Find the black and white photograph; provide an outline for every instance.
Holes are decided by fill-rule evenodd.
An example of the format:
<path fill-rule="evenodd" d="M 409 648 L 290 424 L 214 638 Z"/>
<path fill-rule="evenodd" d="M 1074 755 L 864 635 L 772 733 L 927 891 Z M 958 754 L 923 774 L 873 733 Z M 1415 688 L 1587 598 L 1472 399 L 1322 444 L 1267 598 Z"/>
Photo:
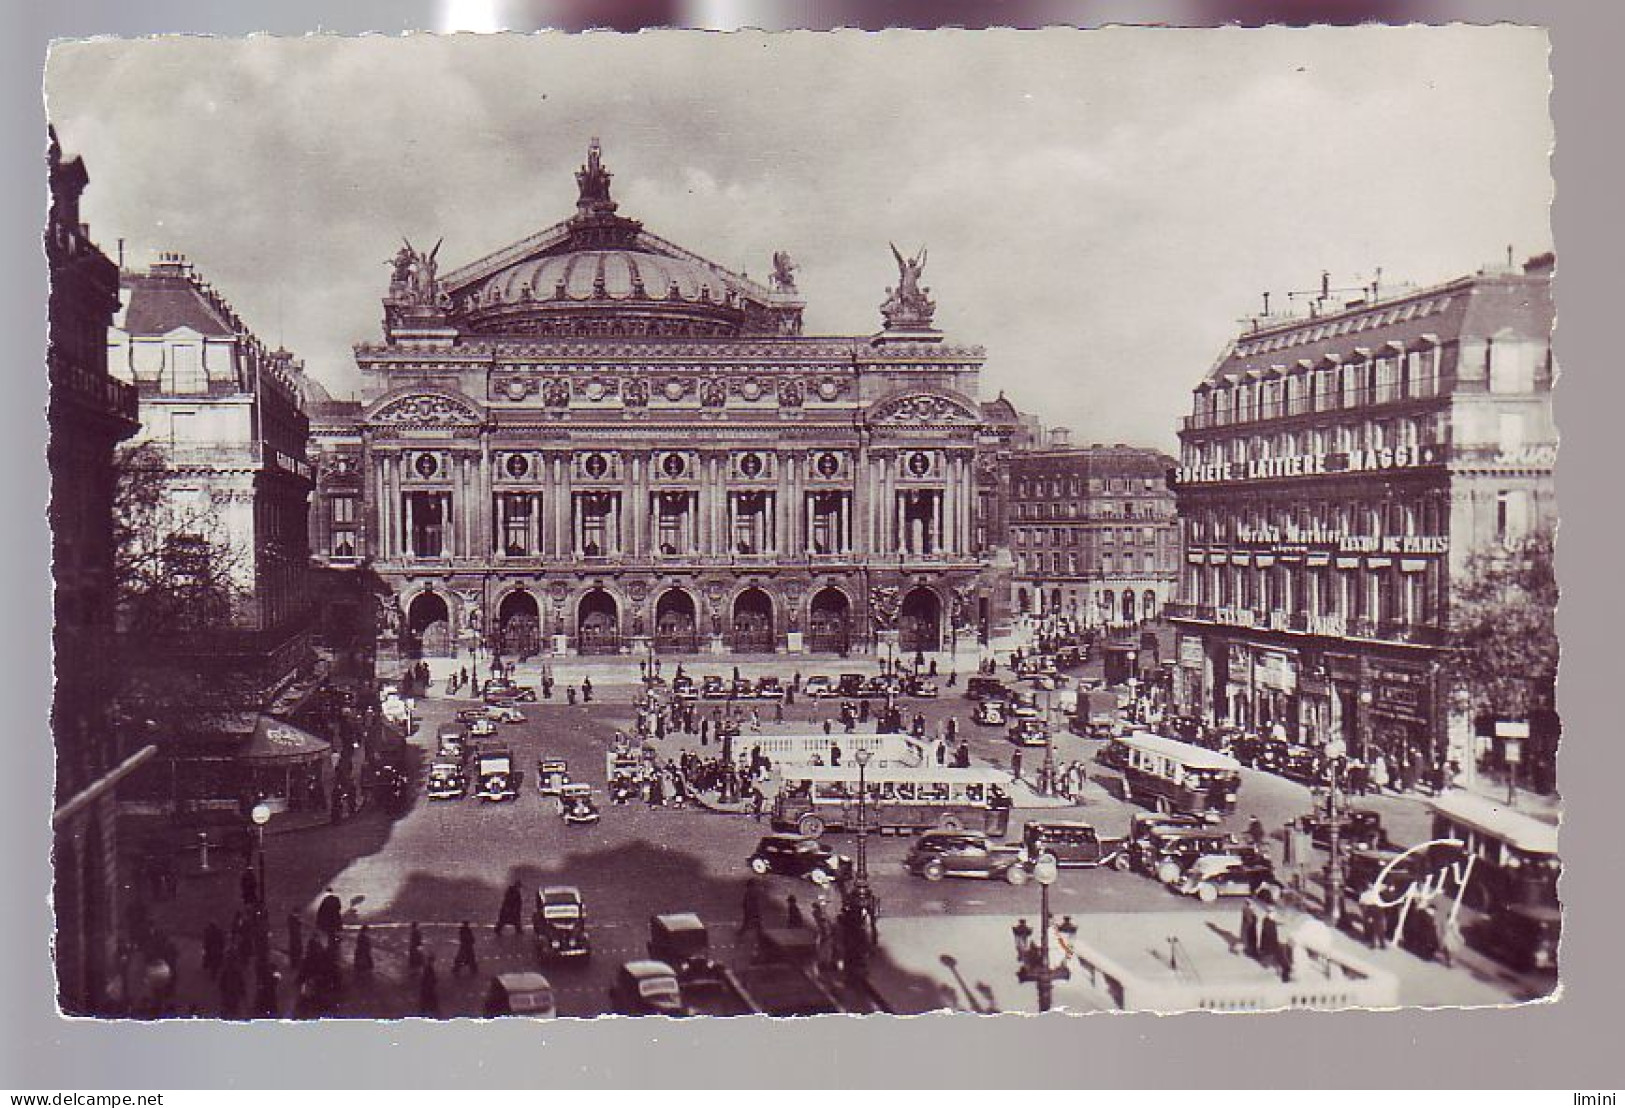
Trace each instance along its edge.
<path fill-rule="evenodd" d="M 56 779 L 51 821 L 56 1007 L 77 1019 L 224 1021 L 1197 1012 L 1499 1007 L 1547 1003 L 1560 994 L 1558 515 L 1550 43 L 1539 27 L 1451 26 L 945 32 L 101 39 L 52 45 L 39 162 L 49 291 L 48 412 Z"/>

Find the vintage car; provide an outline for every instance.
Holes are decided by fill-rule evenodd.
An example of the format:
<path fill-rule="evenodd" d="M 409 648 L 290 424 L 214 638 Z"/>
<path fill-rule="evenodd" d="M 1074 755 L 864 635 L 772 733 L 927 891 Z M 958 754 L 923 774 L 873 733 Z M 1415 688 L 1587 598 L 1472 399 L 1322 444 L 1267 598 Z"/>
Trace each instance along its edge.
<path fill-rule="evenodd" d="M 476 738 L 490 737 L 496 734 L 498 730 L 495 720 L 487 716 L 480 716 L 469 723 L 470 735 Z"/>
<path fill-rule="evenodd" d="M 546 977 L 533 971 L 501 973 L 491 979 L 483 1004 L 483 1015 L 487 1017 L 524 1016 L 539 1018 L 550 1018 L 557 1015 L 555 994 Z"/>
<path fill-rule="evenodd" d="M 917 676 L 904 677 L 902 689 L 905 696 L 917 698 L 935 698 L 939 695 L 936 684 L 926 678 Z"/>
<path fill-rule="evenodd" d="M 805 878 L 819 885 L 830 885 L 851 869 L 851 861 L 817 840 L 793 834 L 774 834 L 761 838 L 746 863 L 758 875 L 774 874 Z"/>
<path fill-rule="evenodd" d="M 1029 692 L 1017 692 L 1010 700 L 1010 714 L 1017 719 L 1040 719 L 1043 713 L 1038 704 L 1036 696 Z"/>
<path fill-rule="evenodd" d="M 1555 974 L 1557 970 L 1561 925 L 1561 909 L 1550 905 L 1500 904 L 1468 929 L 1468 938 L 1476 947 L 1505 964 L 1528 973 Z"/>
<path fill-rule="evenodd" d="M 537 773 L 537 787 L 540 794 L 546 796 L 557 796 L 562 788 L 569 783 L 570 779 L 568 764 L 564 759 L 538 758 Z"/>
<path fill-rule="evenodd" d="M 1060 687 L 1064 682 L 1064 678 L 1052 673 L 1040 672 L 1022 674 L 1019 680 L 1039 690 L 1054 690 Z"/>
<path fill-rule="evenodd" d="M 519 685 L 504 679 L 497 679 L 486 682 L 483 697 L 487 704 L 521 702 L 535 702 L 537 698 L 536 690 L 532 687 Z"/>
<path fill-rule="evenodd" d="M 467 795 L 468 787 L 468 780 L 459 762 L 451 761 L 435 761 L 430 767 L 427 776 L 427 795 L 430 800 L 460 799 Z"/>
<path fill-rule="evenodd" d="M 1010 741 L 1018 746 L 1029 747 L 1043 747 L 1050 744 L 1049 728 L 1040 720 L 1018 718 L 1012 722 L 1008 734 Z"/>
<path fill-rule="evenodd" d="M 1277 895 L 1281 892 L 1272 863 L 1255 849 L 1243 848 L 1231 853 L 1209 854 L 1196 858 L 1185 871 L 1175 886 L 1181 894 L 1193 896 L 1205 903 L 1210 903 L 1222 896 L 1253 895 L 1265 888 Z"/>
<path fill-rule="evenodd" d="M 865 682 L 860 696 L 869 699 L 886 699 L 903 695 L 903 680 L 895 675 L 878 675 L 868 678 Z"/>
<path fill-rule="evenodd" d="M 618 970 L 609 991 L 610 1006 L 616 1013 L 635 1016 L 650 1015 L 682 1016 L 687 1014 L 676 974 L 671 966 L 660 961 L 640 959 L 624 963 Z"/>
<path fill-rule="evenodd" d="M 699 695 L 698 687 L 692 677 L 685 674 L 673 679 L 671 687 L 673 695 L 677 700 L 693 700 L 698 699 Z"/>
<path fill-rule="evenodd" d="M 836 696 L 836 686 L 832 679 L 826 675 L 814 675 L 807 678 L 803 685 L 803 695 L 809 698 L 822 698 Z"/>
<path fill-rule="evenodd" d="M 846 698 L 860 698 L 865 695 L 866 679 L 862 674 L 850 673 L 845 673 L 838 676 L 835 695 Z"/>
<path fill-rule="evenodd" d="M 522 723 L 526 721 L 526 717 L 521 710 L 512 704 L 501 704 L 487 707 L 486 711 L 489 718 L 499 723 L 510 724 Z"/>
<path fill-rule="evenodd" d="M 971 714 L 972 723 L 985 726 L 1003 726 L 1009 722 L 1009 714 L 1007 702 L 1001 699 L 984 699 L 977 702 Z"/>
<path fill-rule="evenodd" d="M 1340 822 L 1340 845 L 1346 849 L 1370 849 L 1383 847 L 1387 841 L 1380 814 L 1370 809 L 1352 808 L 1343 812 Z M 1324 812 L 1302 814 L 1296 822 L 1299 828 L 1309 834 L 1314 846 L 1329 850 L 1332 819 Z"/>
<path fill-rule="evenodd" d="M 650 958 L 673 967 L 679 979 L 714 971 L 717 964 L 711 956 L 708 929 L 699 916 L 690 912 L 656 914 L 650 918 L 650 935 L 647 947 Z"/>
<path fill-rule="evenodd" d="M 601 816 L 598 807 L 593 799 L 591 786 L 584 782 L 572 782 L 561 785 L 556 795 L 559 817 L 568 825 L 590 825 L 599 822 Z"/>
<path fill-rule="evenodd" d="M 1123 852 L 1125 840 L 1102 837 L 1093 825 L 1082 821 L 1060 820 L 1034 820 L 1026 823 L 1023 828 L 1022 845 L 1029 859 L 1035 861 L 1046 853 L 1055 858 L 1057 865 L 1063 868 L 1092 868 L 1110 864 Z"/>
<path fill-rule="evenodd" d="M 1031 873 L 1030 864 L 1021 848 L 991 841 L 985 834 L 971 832 L 935 830 L 924 833 L 917 839 L 904 861 L 905 870 L 929 881 L 938 881 L 950 876 L 1004 880 L 1013 885 L 1025 884 Z"/>
<path fill-rule="evenodd" d="M 732 679 L 728 694 L 728 699 L 752 699 L 755 695 L 755 685 L 751 679 L 743 676 Z"/>
<path fill-rule="evenodd" d="M 706 675 L 701 678 L 700 697 L 706 700 L 720 700 L 727 699 L 729 695 L 729 688 L 720 675 Z"/>
<path fill-rule="evenodd" d="M 538 957 L 544 961 L 559 959 L 589 959 L 591 953 L 584 900 L 578 888 L 571 886 L 549 886 L 538 890 L 535 895 L 535 907 L 532 920 Z"/>
<path fill-rule="evenodd" d="M 1012 692 L 997 678 L 985 676 L 971 676 L 967 681 L 964 695 L 966 699 L 976 700 L 993 699 L 1008 700 Z"/>
<path fill-rule="evenodd" d="M 438 744 L 443 746 L 449 743 L 466 743 L 468 736 L 468 729 L 463 723 L 449 722 L 438 726 L 436 730 L 436 739 Z"/>
<path fill-rule="evenodd" d="M 474 757 L 475 779 L 475 794 L 482 800 L 490 802 L 501 802 L 515 800 L 519 794 L 519 773 L 511 750 L 505 747 L 486 746 L 476 750 Z"/>
<path fill-rule="evenodd" d="M 478 720 L 491 718 L 493 710 L 486 705 L 458 710 L 456 717 L 458 722 L 464 724 L 471 724 Z"/>
<path fill-rule="evenodd" d="M 764 676 L 756 682 L 754 694 L 757 698 L 767 700 L 782 700 L 785 695 L 785 688 L 779 678 L 771 676 Z"/>
<path fill-rule="evenodd" d="M 1194 823 L 1184 822 L 1194 817 L 1185 817 L 1179 822 L 1153 823 L 1138 829 L 1131 828 L 1129 843 L 1117 863 L 1117 867 L 1168 881 L 1178 877 L 1191 860 L 1204 853 L 1220 853 L 1235 844 L 1232 836 L 1211 831 L 1197 818 Z M 1170 863 L 1172 870 L 1164 870 L 1164 863 Z M 1164 872 L 1172 873 L 1170 877 L 1163 877 Z"/>

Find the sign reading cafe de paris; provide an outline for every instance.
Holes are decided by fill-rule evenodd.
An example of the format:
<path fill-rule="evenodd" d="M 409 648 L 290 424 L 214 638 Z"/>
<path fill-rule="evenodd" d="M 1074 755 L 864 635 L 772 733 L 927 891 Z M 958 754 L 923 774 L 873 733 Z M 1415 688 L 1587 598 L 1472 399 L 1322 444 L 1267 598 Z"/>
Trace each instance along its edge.
<path fill-rule="evenodd" d="M 318 420 L 321 471 L 347 477 L 318 489 L 319 498 L 352 498 L 364 551 L 394 595 L 385 607 L 400 645 L 435 655 L 480 641 L 511 655 L 540 652 L 709 651 L 743 653 L 864 650 L 894 631 L 901 650 L 935 650 L 987 618 L 992 595 L 977 538 L 977 450 L 994 441 L 976 398 L 983 350 L 944 341 L 923 276 L 925 250 L 910 257 L 892 247 L 900 276 L 882 304 L 883 330 L 871 336 L 804 336 L 794 262 L 779 252 L 765 286 L 676 245 L 619 212 L 596 139 L 577 175 L 575 215 L 459 268 L 442 271 L 441 243 L 426 253 L 405 242 L 393 260 L 381 341 L 356 348 L 364 395 L 340 420 Z"/>

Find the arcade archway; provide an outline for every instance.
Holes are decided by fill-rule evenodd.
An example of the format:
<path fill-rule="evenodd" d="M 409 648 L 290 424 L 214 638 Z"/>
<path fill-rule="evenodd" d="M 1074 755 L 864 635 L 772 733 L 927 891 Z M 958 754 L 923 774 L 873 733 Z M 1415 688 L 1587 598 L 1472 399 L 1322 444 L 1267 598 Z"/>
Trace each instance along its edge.
<path fill-rule="evenodd" d="M 409 656 L 448 657 L 452 655 L 454 643 L 451 631 L 449 610 L 445 598 L 434 592 L 423 592 L 413 599 L 408 608 L 405 647 Z"/>
<path fill-rule="evenodd" d="M 916 587 L 905 596 L 900 607 L 898 622 L 900 650 L 907 654 L 940 650 L 942 608 L 940 600 L 932 590 L 924 587 Z"/>
<path fill-rule="evenodd" d="M 500 652 L 504 655 L 521 659 L 541 653 L 541 621 L 538 603 L 530 593 L 520 590 L 504 596 L 498 611 L 498 640 Z"/>
<path fill-rule="evenodd" d="M 741 592 L 733 604 L 731 649 L 736 653 L 772 653 L 774 649 L 774 622 L 772 601 L 763 590 L 752 588 Z"/>
<path fill-rule="evenodd" d="M 657 600 L 655 612 L 654 648 L 659 651 L 674 653 L 695 653 L 698 649 L 697 611 L 693 598 L 683 589 L 670 589 Z"/>
<path fill-rule="evenodd" d="M 620 651 L 618 606 L 612 596 L 606 592 L 596 589 L 583 596 L 578 607 L 577 634 L 577 649 L 580 654 L 614 654 Z"/>
<path fill-rule="evenodd" d="M 850 602 L 840 590 L 829 586 L 811 597 L 809 610 L 810 651 L 817 653 L 846 654 L 850 648 Z"/>

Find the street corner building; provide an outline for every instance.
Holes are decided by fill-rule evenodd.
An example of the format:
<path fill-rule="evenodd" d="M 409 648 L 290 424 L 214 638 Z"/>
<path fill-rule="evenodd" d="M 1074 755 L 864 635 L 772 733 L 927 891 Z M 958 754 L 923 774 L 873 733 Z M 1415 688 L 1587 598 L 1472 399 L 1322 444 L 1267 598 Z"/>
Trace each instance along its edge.
<path fill-rule="evenodd" d="M 1544 254 L 1523 265 L 1490 268 L 1437 286 L 1388 292 L 1373 286 L 1337 304 L 1325 287 L 1309 316 L 1264 316 L 1233 340 L 1194 390 L 1194 405 L 1180 432 L 1182 457 L 1172 474 L 1186 545 L 1179 601 L 1169 612 L 1178 631 L 1176 693 L 1181 711 L 1314 745 L 1340 738 L 1352 753 L 1437 775 L 1453 761 L 1470 768 L 1485 742 L 1452 706 L 1441 664 L 1451 629 L 1452 601 L 1475 552 L 1509 547 L 1534 530 L 1556 523 L 1552 257 Z M 1556 715 L 1548 713 L 1547 734 L 1532 734 L 1531 771 L 1548 779 L 1555 761 Z"/>
<path fill-rule="evenodd" d="M 653 233 L 619 211 L 597 141 L 576 175 L 579 194 L 574 216 L 464 266 L 441 273 L 440 250 L 402 244 L 384 300 L 384 340 L 355 347 L 364 390 L 358 403 L 324 405 L 313 426 L 319 482 L 312 520 L 318 554 L 331 566 L 365 562 L 385 585 L 381 650 L 441 656 L 478 645 L 507 654 L 771 653 L 946 650 L 973 642 L 1007 617 L 1008 584 L 994 584 L 985 552 L 1000 541 L 988 524 L 1012 427 L 977 401 L 983 349 L 951 343 L 933 326 L 934 303 L 920 283 L 926 255 L 894 252 L 900 275 L 881 306 L 884 328 L 867 336 L 804 336 L 793 261 L 776 253 L 767 285 L 726 269 Z"/>

